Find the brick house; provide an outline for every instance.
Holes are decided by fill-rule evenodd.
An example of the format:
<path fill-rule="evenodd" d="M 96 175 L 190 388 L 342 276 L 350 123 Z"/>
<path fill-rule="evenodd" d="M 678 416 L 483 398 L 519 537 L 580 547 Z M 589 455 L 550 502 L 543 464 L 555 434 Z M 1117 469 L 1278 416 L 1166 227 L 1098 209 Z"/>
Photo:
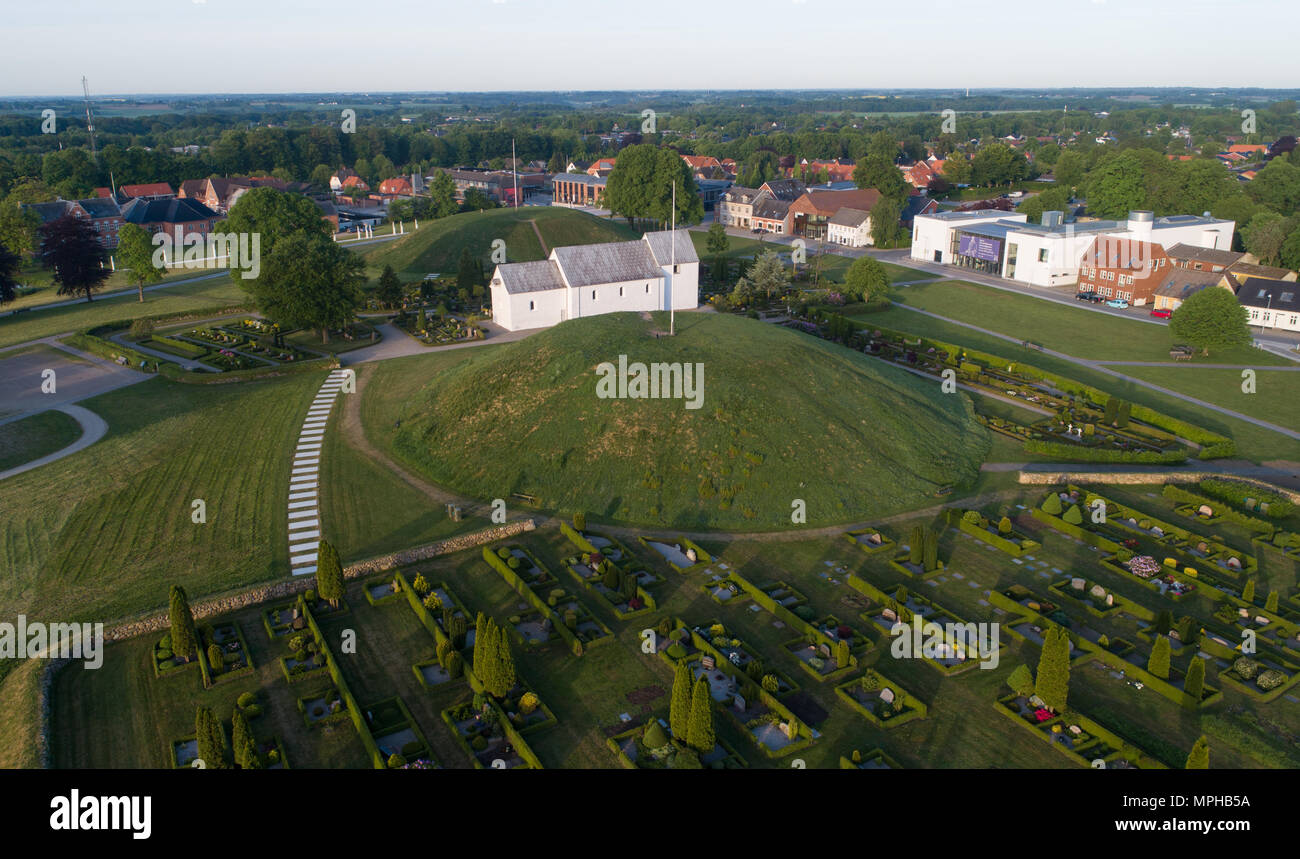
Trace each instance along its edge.
<path fill-rule="evenodd" d="M 198 200 L 186 198 L 173 198 L 156 200 L 136 199 L 127 204 L 122 211 L 123 221 L 143 227 L 152 235 L 163 231 L 174 238 L 178 236 L 182 242 L 192 234 L 207 235 L 221 218 L 218 213 Z"/>
<path fill-rule="evenodd" d="M 562 173 L 552 177 L 553 205 L 570 206 L 590 206 L 597 207 L 603 205 L 606 185 L 606 178 L 582 173 Z"/>
<path fill-rule="evenodd" d="M 851 208 L 869 212 L 880 199 L 880 194 L 875 188 L 846 190 L 814 190 L 805 192 L 789 205 L 790 234 L 813 239 L 826 239 L 828 235 L 828 225 L 831 218 L 842 208 Z"/>
<path fill-rule="evenodd" d="M 1097 236 L 1089 246 L 1079 263 L 1077 292 L 1095 292 L 1105 297 L 1125 300 L 1137 307 L 1153 301 L 1157 289 L 1169 274 L 1170 262 L 1163 247 L 1155 242 L 1110 236 Z"/>
<path fill-rule="evenodd" d="M 1225 250 L 1199 247 L 1183 243 L 1179 243 L 1167 248 L 1166 253 L 1172 266 L 1195 271 L 1214 272 L 1222 272 L 1240 262 L 1245 255 L 1241 253 Z"/>
<path fill-rule="evenodd" d="M 81 219 L 89 220 L 94 228 L 99 244 L 107 250 L 117 248 L 119 231 L 124 222 L 122 209 L 111 196 L 90 198 L 81 200 L 58 200 L 24 206 L 37 214 L 41 226 L 68 215 Z"/>

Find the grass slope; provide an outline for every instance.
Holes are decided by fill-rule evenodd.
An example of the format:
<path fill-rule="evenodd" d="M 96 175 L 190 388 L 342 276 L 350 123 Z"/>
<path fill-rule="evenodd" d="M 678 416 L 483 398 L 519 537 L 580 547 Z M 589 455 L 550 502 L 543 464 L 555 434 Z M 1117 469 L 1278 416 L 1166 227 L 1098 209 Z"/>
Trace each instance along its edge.
<path fill-rule="evenodd" d="M 456 270 L 462 249 L 467 248 L 488 267 L 494 239 L 505 241 L 508 260 L 512 262 L 539 260 L 546 256 L 533 228 L 534 222 L 548 248 L 561 246 L 637 239 L 639 234 L 621 222 L 603 219 L 580 211 L 561 208 L 526 207 L 518 209 L 498 209 L 482 212 L 461 214 L 438 220 L 425 222 L 417 232 L 364 253 L 367 265 L 376 272 L 390 264 L 397 272 L 421 278 L 430 272 L 447 273 Z"/>
<path fill-rule="evenodd" d="M 965 396 L 942 395 L 938 386 L 829 343 L 768 324 L 730 316 L 682 314 L 676 339 L 651 337 L 652 324 L 633 314 L 614 314 L 569 322 L 487 354 L 474 355 L 434 378 L 391 416 L 402 423 L 388 441 L 398 458 L 436 482 L 479 499 L 508 498 L 515 492 L 536 496 L 544 507 L 569 511 L 581 509 L 610 520 L 688 527 L 790 528 L 793 500 L 806 501 L 809 526 L 863 519 L 923 502 L 938 485 L 973 481 L 990 443 Z M 603 399 L 596 397 L 597 364 L 617 361 L 621 353 L 631 362 L 696 362 L 704 364 L 704 406 L 690 411 L 681 400 Z M 653 328 L 666 329 L 667 319 L 654 319 Z"/>

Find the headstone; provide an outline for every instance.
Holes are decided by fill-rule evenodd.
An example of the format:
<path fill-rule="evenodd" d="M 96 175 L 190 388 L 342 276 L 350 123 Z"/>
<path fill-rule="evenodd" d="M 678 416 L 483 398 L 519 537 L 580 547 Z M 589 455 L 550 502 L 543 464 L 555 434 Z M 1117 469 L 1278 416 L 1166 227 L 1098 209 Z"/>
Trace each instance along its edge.
<path fill-rule="evenodd" d="M 885 687 L 880 690 L 879 696 L 881 700 L 887 703 L 893 703 L 895 699 L 895 694 L 889 687 Z"/>
<path fill-rule="evenodd" d="M 734 697 L 734 705 L 736 709 L 743 711 L 747 709 L 747 702 L 740 693 L 736 693 Z"/>
<path fill-rule="evenodd" d="M 1212 509 L 1207 505 L 1201 505 L 1198 510 L 1198 514 L 1204 517 L 1212 517 L 1213 513 Z"/>
<path fill-rule="evenodd" d="M 1227 561 L 1227 566 L 1233 569 L 1241 569 L 1241 561 L 1236 557 L 1230 557 Z"/>
<path fill-rule="evenodd" d="M 1093 597 L 1101 598 L 1106 595 L 1105 589 L 1099 585 L 1094 585 L 1089 592 Z"/>
<path fill-rule="evenodd" d="M 1081 591 L 1085 589 L 1086 583 L 1082 577 L 1073 577 L 1071 580 L 1071 586 L 1073 589 Z"/>
<path fill-rule="evenodd" d="M 712 670 L 715 666 L 715 659 L 711 656 L 704 656 L 701 661 L 702 667 L 706 670 Z"/>
<path fill-rule="evenodd" d="M 1114 598 L 1113 594 L 1106 594 L 1106 606 L 1113 606 L 1114 602 Z"/>
<path fill-rule="evenodd" d="M 1208 553 L 1208 545 L 1204 541 L 1197 543 L 1196 550 L 1201 553 Z"/>
<path fill-rule="evenodd" d="M 878 533 L 874 533 L 868 537 L 868 542 L 873 544 L 878 545 L 882 542 L 882 536 Z"/>
<path fill-rule="evenodd" d="M 831 650 L 828 644 L 822 643 L 819 648 L 822 655 L 829 658 L 831 655 Z"/>
<path fill-rule="evenodd" d="M 897 617 L 896 613 L 890 608 L 883 609 L 882 615 L 886 620 L 891 621 L 896 621 Z"/>
<path fill-rule="evenodd" d="M 695 563 L 697 559 L 696 551 L 692 548 L 686 550 L 685 554 L 687 558 L 690 562 Z"/>
<path fill-rule="evenodd" d="M 1159 526 L 1155 526 L 1151 528 L 1151 534 L 1158 536 L 1163 536 L 1164 534 L 1163 530 Z"/>

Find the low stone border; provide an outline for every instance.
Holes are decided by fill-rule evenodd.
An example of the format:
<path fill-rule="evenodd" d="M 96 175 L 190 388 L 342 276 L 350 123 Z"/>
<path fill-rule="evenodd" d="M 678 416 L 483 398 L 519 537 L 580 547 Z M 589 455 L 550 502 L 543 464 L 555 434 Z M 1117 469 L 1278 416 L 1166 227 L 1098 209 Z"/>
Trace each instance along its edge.
<path fill-rule="evenodd" d="M 1090 483 L 1124 485 L 1177 483 L 1192 483 L 1207 479 L 1235 481 L 1252 485 L 1281 494 L 1294 503 L 1300 504 L 1300 493 L 1253 477 L 1220 472 L 1187 471 L 1117 472 L 1074 471 L 1035 471 L 1019 470 L 1018 483 L 1032 485 L 1050 485 L 1074 483 Z"/>

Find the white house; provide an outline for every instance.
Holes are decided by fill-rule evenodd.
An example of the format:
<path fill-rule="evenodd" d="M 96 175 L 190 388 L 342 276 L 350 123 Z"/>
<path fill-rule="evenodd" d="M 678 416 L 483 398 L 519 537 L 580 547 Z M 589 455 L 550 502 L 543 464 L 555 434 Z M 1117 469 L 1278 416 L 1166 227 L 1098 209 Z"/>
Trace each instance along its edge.
<path fill-rule="evenodd" d="M 844 207 L 834 214 L 827 223 L 827 239 L 832 243 L 855 248 L 859 248 L 872 245 L 870 212 L 859 209 Z"/>
<path fill-rule="evenodd" d="M 914 221 L 911 257 L 918 260 L 946 263 L 1019 282 L 1046 287 L 1076 284 L 1081 259 L 1099 236 L 1155 243 L 1167 248 L 1180 243 L 1206 249 L 1230 250 L 1236 222 L 1207 216 L 1179 215 L 1156 218 L 1150 212 L 1134 211 L 1123 221 L 1083 221 L 1065 224 L 1062 212 L 1044 212 L 1040 224 L 1029 224 L 1025 215 L 992 211 L 948 212 L 917 216 Z"/>
<path fill-rule="evenodd" d="M 547 260 L 497 265 L 490 284 L 493 322 L 510 331 L 549 327 L 565 320 L 623 311 L 692 310 L 698 306 L 699 258 L 686 230 L 647 232 L 641 240 L 554 248 Z"/>
<path fill-rule="evenodd" d="M 1295 282 L 1252 277 L 1243 278 L 1237 292 L 1238 302 L 1248 310 L 1248 324 L 1265 329 L 1300 331 L 1300 290 Z"/>

